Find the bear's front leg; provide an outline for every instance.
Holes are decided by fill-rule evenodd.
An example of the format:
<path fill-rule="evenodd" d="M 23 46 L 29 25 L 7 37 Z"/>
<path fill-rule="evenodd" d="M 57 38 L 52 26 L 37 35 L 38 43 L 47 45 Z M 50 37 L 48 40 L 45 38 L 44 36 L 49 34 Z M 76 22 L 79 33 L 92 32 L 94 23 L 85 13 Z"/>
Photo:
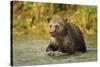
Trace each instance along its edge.
<path fill-rule="evenodd" d="M 50 43 L 48 47 L 46 49 L 47 55 L 54 56 L 56 52 L 54 52 L 58 50 L 58 47 L 53 44 Z"/>

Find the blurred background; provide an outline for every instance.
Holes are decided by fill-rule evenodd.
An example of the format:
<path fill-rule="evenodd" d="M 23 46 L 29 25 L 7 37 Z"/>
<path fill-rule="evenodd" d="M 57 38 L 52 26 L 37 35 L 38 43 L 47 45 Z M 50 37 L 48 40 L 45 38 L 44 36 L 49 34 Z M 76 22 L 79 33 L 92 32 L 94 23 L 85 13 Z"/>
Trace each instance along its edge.
<path fill-rule="evenodd" d="M 95 6 L 78 5 L 66 4 L 49 3 L 45 3 L 39 2 L 41 3 L 35 2 L 25 2 L 17 1 L 13 1 L 12 4 L 12 15 L 11 13 L 12 19 L 12 24 L 11 22 L 12 26 L 13 32 L 12 31 L 14 39 L 17 38 L 29 37 L 30 39 L 30 36 L 34 38 L 34 36 L 41 37 L 39 36 L 43 36 L 44 38 L 48 37 L 48 28 L 47 30 L 48 26 L 47 21 L 45 18 L 45 17 L 50 16 L 56 16 L 54 15 L 62 16 L 69 19 L 69 22 L 70 20 L 72 24 L 73 23 L 79 26 L 82 31 L 84 34 L 85 35 L 96 35 L 97 31 L 97 7 Z"/>

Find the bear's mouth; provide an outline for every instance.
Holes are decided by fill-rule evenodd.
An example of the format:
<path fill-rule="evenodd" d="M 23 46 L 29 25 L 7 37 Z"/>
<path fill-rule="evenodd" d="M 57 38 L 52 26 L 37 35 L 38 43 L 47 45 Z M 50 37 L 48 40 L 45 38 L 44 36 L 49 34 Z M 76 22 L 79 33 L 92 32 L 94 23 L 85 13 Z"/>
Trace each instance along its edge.
<path fill-rule="evenodd" d="M 57 35 L 53 34 L 50 34 L 50 36 L 55 37 Z"/>
<path fill-rule="evenodd" d="M 57 35 L 53 33 L 51 34 L 50 32 L 50 36 L 54 37 L 57 36 Z"/>
<path fill-rule="evenodd" d="M 56 33 L 50 33 L 50 36 L 54 37 L 58 37 L 61 36 Z"/>

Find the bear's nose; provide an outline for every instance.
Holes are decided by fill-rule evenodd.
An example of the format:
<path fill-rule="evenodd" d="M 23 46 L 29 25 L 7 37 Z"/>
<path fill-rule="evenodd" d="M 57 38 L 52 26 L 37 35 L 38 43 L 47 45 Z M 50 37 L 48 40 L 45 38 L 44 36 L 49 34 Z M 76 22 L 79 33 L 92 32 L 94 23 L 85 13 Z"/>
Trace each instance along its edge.
<path fill-rule="evenodd" d="M 48 33 L 52 34 L 55 32 L 51 31 Z"/>
<path fill-rule="evenodd" d="M 52 35 L 55 31 L 55 29 L 52 29 L 49 31 Z"/>

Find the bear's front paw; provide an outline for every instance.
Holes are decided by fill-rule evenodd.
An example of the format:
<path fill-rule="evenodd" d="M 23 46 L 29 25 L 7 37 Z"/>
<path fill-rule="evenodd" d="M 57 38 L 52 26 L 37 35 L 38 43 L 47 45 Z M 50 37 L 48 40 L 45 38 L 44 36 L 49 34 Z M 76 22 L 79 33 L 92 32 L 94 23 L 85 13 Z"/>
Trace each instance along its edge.
<path fill-rule="evenodd" d="M 47 52 L 47 55 L 52 56 L 56 55 L 55 54 L 55 53 L 56 52 L 51 51 Z"/>
<path fill-rule="evenodd" d="M 47 52 L 47 55 L 52 56 L 59 56 L 63 55 L 63 53 L 58 51 L 51 51 Z"/>
<path fill-rule="evenodd" d="M 59 56 L 63 55 L 63 53 L 58 51 L 57 50 L 54 54 L 55 56 Z"/>

